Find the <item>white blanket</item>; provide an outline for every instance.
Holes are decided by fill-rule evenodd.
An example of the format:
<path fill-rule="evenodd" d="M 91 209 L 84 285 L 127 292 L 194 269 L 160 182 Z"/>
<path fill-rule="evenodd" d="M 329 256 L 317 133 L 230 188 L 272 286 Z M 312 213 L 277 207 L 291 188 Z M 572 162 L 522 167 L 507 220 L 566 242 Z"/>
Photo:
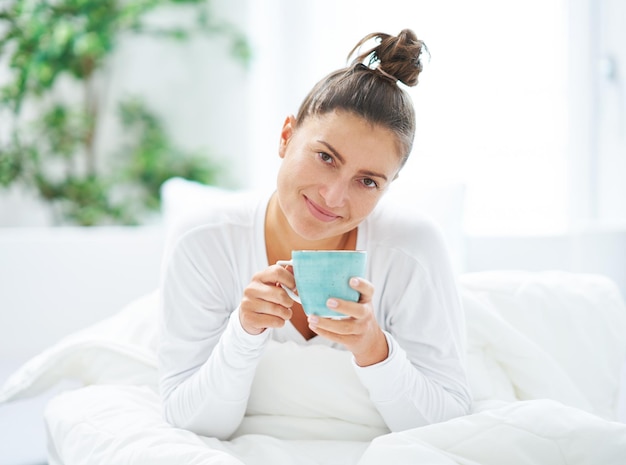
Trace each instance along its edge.
<path fill-rule="evenodd" d="M 233 439 L 223 442 L 169 426 L 162 420 L 156 386 L 155 294 L 138 300 L 113 318 L 68 337 L 27 363 L 0 389 L 0 403 L 34 395 L 62 379 L 75 378 L 90 386 L 69 391 L 51 400 L 44 415 L 50 439 L 50 465 L 169 464 L 374 464 L 389 463 L 546 465 L 623 465 L 626 461 L 626 425 L 615 421 L 619 368 L 626 352 L 626 310 L 615 286 L 603 278 L 580 275 L 499 273 L 497 277 L 486 274 L 468 275 L 461 280 L 468 331 L 468 367 L 475 404 L 473 414 L 441 423 L 399 433 L 389 433 L 350 367 L 349 354 L 325 347 L 272 343 L 266 352 L 255 377 L 246 418 Z"/>
<path fill-rule="evenodd" d="M 626 425 L 604 421 L 598 417 L 553 401 L 545 399 L 512 403 L 500 408 L 405 432 L 392 434 L 375 439 L 360 460 L 359 465 L 371 465 L 385 463 L 410 463 L 481 465 L 566 465 L 591 464 L 616 465 L 626 463 Z"/>
<path fill-rule="evenodd" d="M 53 446 L 50 457 L 50 465 L 131 464 L 135 465 L 184 464 L 315 464 L 368 465 L 422 463 L 426 464 L 501 465 L 624 465 L 626 458 L 626 425 L 606 421 L 598 417 L 553 401 L 541 400 L 517 402 L 446 422 L 399 433 L 392 433 L 378 437 L 371 442 L 339 440 L 292 440 L 276 438 L 270 422 L 267 434 L 247 434 L 228 441 L 202 437 L 183 430 L 172 428 L 161 419 L 158 395 L 148 387 L 99 385 L 87 387 L 61 395 L 51 402 L 46 412 L 46 422 Z M 337 422 L 329 421 L 326 427 L 334 428 Z M 294 428 L 301 427 L 301 423 L 295 422 Z"/>

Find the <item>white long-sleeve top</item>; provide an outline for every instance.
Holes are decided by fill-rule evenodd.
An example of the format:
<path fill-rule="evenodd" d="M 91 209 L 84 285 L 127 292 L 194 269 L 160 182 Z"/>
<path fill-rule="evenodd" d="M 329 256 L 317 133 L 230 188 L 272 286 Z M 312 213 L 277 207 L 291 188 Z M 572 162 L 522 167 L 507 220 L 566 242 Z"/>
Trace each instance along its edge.
<path fill-rule="evenodd" d="M 344 347 L 317 336 L 308 341 L 288 322 L 283 328 L 267 330 L 259 335 L 250 335 L 242 328 L 239 318 L 239 307 L 243 292 L 254 274 L 268 266 L 264 234 L 264 222 L 269 196 L 239 195 L 212 208 L 202 225 L 184 234 L 177 242 L 166 261 L 161 287 L 161 336 L 159 350 L 160 385 L 165 417 L 171 424 L 207 436 L 226 439 L 237 429 L 244 415 L 256 367 L 268 340 L 291 341 L 301 344 L 324 344 L 342 349 Z M 471 399 L 464 367 L 464 319 L 454 277 L 440 233 L 429 221 L 388 205 L 380 204 L 358 228 L 357 249 L 368 251 L 366 278 L 374 284 L 373 306 L 377 321 L 385 333 L 389 347 L 388 359 L 367 367 L 353 366 L 359 379 L 367 389 L 371 399 L 391 431 L 403 430 L 445 420 L 468 413 Z"/>

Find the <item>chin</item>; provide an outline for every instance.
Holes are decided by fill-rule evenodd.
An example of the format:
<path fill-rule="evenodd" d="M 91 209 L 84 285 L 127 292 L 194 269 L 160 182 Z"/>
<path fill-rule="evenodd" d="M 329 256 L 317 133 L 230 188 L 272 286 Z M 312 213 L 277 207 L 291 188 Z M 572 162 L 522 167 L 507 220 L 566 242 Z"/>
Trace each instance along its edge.
<path fill-rule="evenodd" d="M 323 224 L 318 224 L 313 227 L 302 228 L 301 231 L 297 231 L 302 238 L 309 241 L 321 241 L 333 238 L 335 238 L 348 232 L 355 228 L 356 226 L 342 224 L 340 225 L 335 223 L 331 225 L 322 223 Z"/>
<path fill-rule="evenodd" d="M 329 222 L 324 222 L 312 216 L 309 212 L 304 199 L 305 196 L 302 196 L 303 203 L 298 203 L 296 208 L 291 209 L 289 215 L 284 209 L 289 225 L 293 231 L 304 240 L 313 242 L 328 239 L 345 233 L 357 226 L 346 224 L 345 218 L 341 217 Z"/>
<path fill-rule="evenodd" d="M 318 231 L 320 230 L 315 231 L 310 228 L 299 230 L 301 231 L 296 230 L 297 234 L 305 240 L 313 242 L 322 240 L 327 239 L 334 236 L 336 234 L 330 233 L 330 235 L 328 231 Z"/>
<path fill-rule="evenodd" d="M 326 224 L 308 221 L 292 222 L 291 224 L 294 232 L 303 239 L 307 241 L 317 241 L 327 239 L 341 233 L 342 232 L 337 232 L 336 228 Z"/>

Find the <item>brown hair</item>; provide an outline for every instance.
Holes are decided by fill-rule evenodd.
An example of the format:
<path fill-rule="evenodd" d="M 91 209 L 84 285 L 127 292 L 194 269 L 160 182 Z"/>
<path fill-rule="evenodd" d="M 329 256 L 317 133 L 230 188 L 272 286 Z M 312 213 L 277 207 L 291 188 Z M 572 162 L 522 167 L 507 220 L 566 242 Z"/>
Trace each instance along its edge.
<path fill-rule="evenodd" d="M 397 80 L 408 86 L 416 86 L 422 68 L 421 55 L 422 51 L 427 49 L 424 43 L 418 39 L 412 30 L 404 29 L 397 36 L 381 33 L 372 33 L 361 39 L 348 55 L 348 60 L 364 43 L 374 39 L 380 41 L 378 45 L 358 55 L 349 65 L 330 74 L 316 84 L 301 104 L 297 117 L 298 125 L 311 115 L 321 115 L 336 110 L 348 111 L 361 117 L 373 124 L 381 125 L 393 131 L 397 136 L 402 148 L 402 165 L 406 160 L 411 150 L 415 132 L 415 114 L 411 98 L 406 91 L 397 85 Z"/>

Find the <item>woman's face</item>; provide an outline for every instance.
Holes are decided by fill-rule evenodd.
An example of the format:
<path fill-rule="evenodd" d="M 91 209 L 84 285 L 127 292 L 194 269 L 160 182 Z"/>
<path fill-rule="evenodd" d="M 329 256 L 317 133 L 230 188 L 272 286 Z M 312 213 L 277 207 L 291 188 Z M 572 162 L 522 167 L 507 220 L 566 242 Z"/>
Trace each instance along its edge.
<path fill-rule="evenodd" d="M 391 130 L 370 123 L 362 118 L 347 112 L 332 112 L 319 116 L 312 116 L 296 127 L 294 117 L 287 118 L 283 127 L 279 153 L 283 161 L 279 171 L 277 189 L 280 207 L 291 227 L 297 234 L 307 240 L 319 240 L 337 236 L 353 229 L 368 216 L 400 169 L 401 155 L 397 138 Z"/>

